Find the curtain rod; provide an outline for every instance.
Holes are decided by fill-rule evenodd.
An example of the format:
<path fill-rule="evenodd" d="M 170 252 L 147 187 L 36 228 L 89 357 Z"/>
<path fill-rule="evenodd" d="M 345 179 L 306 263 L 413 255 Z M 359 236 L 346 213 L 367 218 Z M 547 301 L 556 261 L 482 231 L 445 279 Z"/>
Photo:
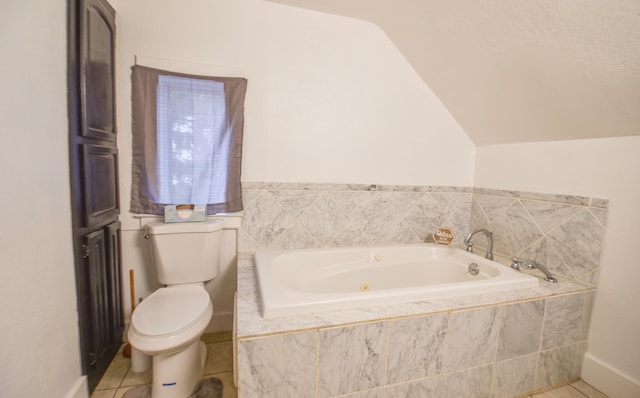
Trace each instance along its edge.
<path fill-rule="evenodd" d="M 136 65 L 168 70 L 183 73 L 218 76 L 223 77 L 241 77 L 248 78 L 248 75 L 244 69 L 238 67 L 218 65 L 189 61 L 172 59 L 136 54 L 134 56 L 134 64 Z"/>

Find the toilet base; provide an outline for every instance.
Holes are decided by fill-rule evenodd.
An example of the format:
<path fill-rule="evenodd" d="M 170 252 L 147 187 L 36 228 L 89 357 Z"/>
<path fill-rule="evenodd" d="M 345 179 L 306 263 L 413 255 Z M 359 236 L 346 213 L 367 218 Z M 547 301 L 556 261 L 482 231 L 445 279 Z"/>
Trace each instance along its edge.
<path fill-rule="evenodd" d="M 206 359 L 206 345 L 198 339 L 193 343 L 183 350 L 174 354 L 153 356 L 153 362 L 151 396 L 153 398 L 185 398 L 191 395 L 198 382 L 202 379 L 204 372 L 204 366 Z"/>
<path fill-rule="evenodd" d="M 147 355 L 132 347 L 131 350 L 131 370 L 135 373 L 140 373 L 149 370 L 152 366 L 152 357 Z"/>

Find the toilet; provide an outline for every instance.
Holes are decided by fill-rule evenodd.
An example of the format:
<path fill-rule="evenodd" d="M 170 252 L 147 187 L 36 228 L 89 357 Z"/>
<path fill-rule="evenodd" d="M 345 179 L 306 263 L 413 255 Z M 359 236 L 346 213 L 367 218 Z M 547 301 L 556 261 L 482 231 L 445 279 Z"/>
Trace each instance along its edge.
<path fill-rule="evenodd" d="M 145 237 L 150 243 L 153 264 L 160 284 L 165 285 L 154 292 L 140 303 L 133 313 L 127 337 L 134 351 L 152 357 L 152 379 L 151 398 L 185 398 L 191 395 L 198 382 L 202 379 L 206 354 L 206 345 L 199 340 L 212 319 L 213 305 L 203 283 L 215 278 L 219 274 L 220 262 L 219 255 L 223 220 L 207 220 L 203 222 L 170 223 L 154 222 L 147 224 Z"/>

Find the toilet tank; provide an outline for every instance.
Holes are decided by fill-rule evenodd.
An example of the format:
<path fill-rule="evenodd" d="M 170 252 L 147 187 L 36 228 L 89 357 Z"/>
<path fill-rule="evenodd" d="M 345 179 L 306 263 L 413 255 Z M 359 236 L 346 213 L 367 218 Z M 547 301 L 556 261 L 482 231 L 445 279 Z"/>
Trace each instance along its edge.
<path fill-rule="evenodd" d="M 150 242 L 152 261 L 156 271 L 158 282 L 165 285 L 205 282 L 214 278 L 218 275 L 220 267 L 220 259 L 221 243 L 223 220 L 207 220 L 203 222 L 168 223 L 160 222 L 154 222 L 147 224 L 145 237 Z"/>

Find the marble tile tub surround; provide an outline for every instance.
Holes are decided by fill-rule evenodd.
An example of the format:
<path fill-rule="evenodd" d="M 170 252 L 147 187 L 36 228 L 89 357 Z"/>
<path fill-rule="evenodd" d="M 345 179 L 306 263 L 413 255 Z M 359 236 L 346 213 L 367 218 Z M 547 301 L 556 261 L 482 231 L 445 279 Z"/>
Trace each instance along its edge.
<path fill-rule="evenodd" d="M 447 226 L 453 229 L 455 236 L 454 244 L 461 245 L 464 238 L 472 229 L 485 227 L 494 233 L 494 252 L 498 261 L 506 265 L 510 264 L 510 258 L 515 255 L 545 263 L 552 273 L 596 285 L 600 274 L 599 260 L 606 223 L 608 200 L 587 197 L 462 187 L 349 184 L 323 184 L 243 182 L 244 213 L 241 227 L 238 234 L 238 250 L 242 253 L 251 253 L 261 249 L 294 249 L 418 243 L 428 241 L 438 226 Z M 476 247 L 481 252 L 486 243 L 483 236 L 477 236 Z"/>
<path fill-rule="evenodd" d="M 468 230 L 471 205 L 471 188 L 458 187 L 404 186 L 353 184 L 243 183 L 244 216 L 239 238 L 239 252 L 254 252 L 261 248 L 288 249 L 354 246 L 388 244 L 407 244 L 424 242 L 440 225 L 446 225 L 460 232 L 455 241 L 462 241 L 464 231 Z"/>
<path fill-rule="evenodd" d="M 504 264 L 510 264 L 510 257 L 514 255 L 528 259 L 534 259 L 546 265 L 553 274 L 565 276 L 594 285 L 598 284 L 600 272 L 600 256 L 608 212 L 608 200 L 576 196 L 542 194 L 482 189 L 474 188 L 470 218 L 470 229 L 485 227 L 494 233 L 494 250 L 501 258 L 497 260 Z"/>
<path fill-rule="evenodd" d="M 383 306 L 266 320 L 260 316 L 258 293 L 253 256 L 245 253 L 239 257 L 236 336 L 238 367 L 239 396 L 317 397 L 398 396 L 408 397 L 451 396 L 514 397 L 561 385 L 578 379 L 581 361 L 585 348 L 594 290 L 568 279 L 558 284 L 546 284 L 537 288 L 395 305 Z"/>

